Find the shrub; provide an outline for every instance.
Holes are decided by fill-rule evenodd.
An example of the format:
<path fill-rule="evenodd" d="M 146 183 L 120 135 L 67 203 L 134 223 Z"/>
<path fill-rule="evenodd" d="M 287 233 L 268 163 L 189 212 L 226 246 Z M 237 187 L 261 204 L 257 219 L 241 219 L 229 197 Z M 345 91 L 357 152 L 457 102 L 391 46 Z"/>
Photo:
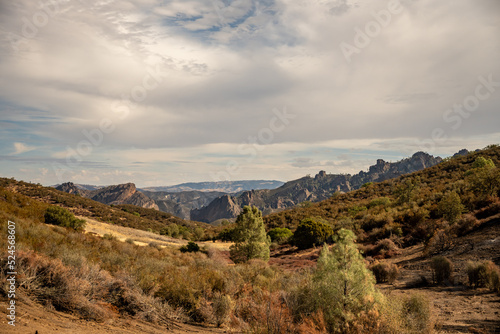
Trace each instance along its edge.
<path fill-rule="evenodd" d="M 495 265 L 492 261 L 486 261 L 482 262 L 467 262 L 466 270 L 470 286 L 475 288 L 480 287 L 487 287 L 492 290 L 496 292 L 500 292 L 500 271 L 499 267 Z"/>
<path fill-rule="evenodd" d="M 225 323 L 229 317 L 231 313 L 233 304 L 230 296 L 217 292 L 214 297 L 212 306 L 214 315 L 216 320 L 217 327 L 221 327 Z"/>
<path fill-rule="evenodd" d="M 103 239 L 108 240 L 117 240 L 117 237 L 110 233 L 107 233 L 103 235 Z"/>
<path fill-rule="evenodd" d="M 275 243 L 281 244 L 287 242 L 293 235 L 293 233 L 287 228 L 282 228 L 276 227 L 278 228 L 271 229 L 268 233 L 269 236 L 272 242 L 277 242 Z"/>
<path fill-rule="evenodd" d="M 445 257 L 441 256 L 437 256 L 431 259 L 431 267 L 433 274 L 433 279 L 434 283 L 438 284 L 442 284 L 448 281 L 450 281 L 453 269 L 453 266 L 451 261 Z"/>
<path fill-rule="evenodd" d="M 374 199 L 369 203 L 368 208 L 371 208 L 379 206 L 389 206 L 391 205 L 391 201 L 389 198 L 385 197 L 380 197 L 375 199 Z"/>
<path fill-rule="evenodd" d="M 383 262 L 385 263 L 376 263 L 370 266 L 370 268 L 374 274 L 377 283 L 382 283 L 387 282 L 391 284 L 395 282 L 395 281 L 399 275 L 399 270 L 397 265 Z"/>
<path fill-rule="evenodd" d="M 84 230 L 86 223 L 84 219 L 78 219 L 68 210 L 58 206 L 50 206 L 45 212 L 44 219 L 45 217 L 45 223 L 70 228 L 76 231 L 81 232 Z"/>
<path fill-rule="evenodd" d="M 403 319 L 405 319 L 406 327 L 410 329 L 412 333 L 432 333 L 433 328 L 432 313 L 431 307 L 429 302 L 423 295 L 415 294 L 406 299 L 403 303 Z"/>
<path fill-rule="evenodd" d="M 293 235 L 293 244 L 300 249 L 305 249 L 310 248 L 314 246 L 321 245 L 326 242 L 331 238 L 333 234 L 333 230 L 329 225 L 319 222 L 309 218 L 302 221 L 297 228 Z"/>
<path fill-rule="evenodd" d="M 451 248 L 453 243 L 453 237 L 449 229 L 443 230 L 445 229 L 439 229 L 434 232 L 432 237 L 426 243 L 424 251 L 425 255 L 438 254 L 443 252 Z"/>
<path fill-rule="evenodd" d="M 495 166 L 494 162 L 490 159 L 487 159 L 482 156 L 480 156 L 476 158 L 472 165 L 473 170 L 474 169 L 481 168 L 494 168 Z"/>
<path fill-rule="evenodd" d="M 217 239 L 218 239 L 225 242 L 229 242 L 233 241 L 234 237 L 234 233 L 235 229 L 233 227 L 232 229 L 226 228 L 218 234 Z"/>
<path fill-rule="evenodd" d="M 198 244 L 194 242 L 190 241 L 187 245 L 181 247 L 180 250 L 182 253 L 191 252 L 189 253 L 195 252 L 199 252 L 200 250 L 200 248 Z"/>

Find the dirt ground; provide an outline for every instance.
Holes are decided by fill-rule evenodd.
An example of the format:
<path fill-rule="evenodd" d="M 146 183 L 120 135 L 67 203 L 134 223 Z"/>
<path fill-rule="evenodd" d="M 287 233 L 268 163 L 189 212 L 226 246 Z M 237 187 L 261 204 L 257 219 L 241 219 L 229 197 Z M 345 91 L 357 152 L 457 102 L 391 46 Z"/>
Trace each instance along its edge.
<path fill-rule="evenodd" d="M 109 334 L 113 333 L 134 334 L 141 333 L 152 334 L 169 333 L 176 334 L 195 333 L 202 334 L 229 333 L 223 329 L 207 327 L 195 326 L 180 323 L 174 325 L 169 328 L 131 319 L 114 319 L 101 323 L 82 320 L 75 316 L 69 314 L 47 309 L 39 304 L 28 302 L 21 303 L 17 308 L 15 327 L 8 325 L 6 315 L 6 303 L 2 301 L 0 309 L 1 318 L 0 329 L 0 333 L 5 334 L 40 334 L 56 333 L 61 334 L 77 334 L 98 333 Z"/>
<path fill-rule="evenodd" d="M 439 255 L 445 256 L 452 261 L 454 268 L 452 282 L 446 286 L 411 287 L 423 276 L 431 283 L 432 277 L 429 264 L 429 258 L 423 257 L 424 245 L 413 246 L 404 250 L 401 255 L 387 261 L 395 263 L 399 266 L 401 274 L 399 278 L 393 285 L 383 284 L 379 286 L 385 293 L 394 294 L 403 294 L 420 293 L 424 295 L 432 302 L 438 333 L 500 333 L 500 295 L 484 289 L 472 289 L 468 287 L 465 269 L 467 261 L 474 261 L 491 260 L 498 265 L 500 260 L 500 219 L 492 219 L 477 230 L 464 237 L 459 238 L 454 241 L 452 247 Z"/>

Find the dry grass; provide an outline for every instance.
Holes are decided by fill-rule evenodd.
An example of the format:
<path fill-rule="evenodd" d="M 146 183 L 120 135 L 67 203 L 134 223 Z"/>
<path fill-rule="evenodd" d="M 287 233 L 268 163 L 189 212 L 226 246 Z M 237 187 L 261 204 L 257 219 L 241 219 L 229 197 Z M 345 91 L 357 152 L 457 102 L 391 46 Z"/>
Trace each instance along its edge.
<path fill-rule="evenodd" d="M 106 234 L 110 234 L 116 237 L 120 241 L 124 242 L 128 239 L 133 240 L 136 245 L 147 246 L 153 242 L 157 244 L 161 247 L 178 247 L 188 244 L 187 240 L 173 238 L 142 230 L 135 229 L 112 224 L 104 223 L 87 217 L 77 216 L 78 218 L 83 219 L 87 222 L 85 230 L 86 233 L 95 234 L 103 237 Z M 232 243 L 222 242 L 216 242 L 207 241 L 198 243 L 201 247 L 205 246 L 221 250 L 228 250 Z"/>

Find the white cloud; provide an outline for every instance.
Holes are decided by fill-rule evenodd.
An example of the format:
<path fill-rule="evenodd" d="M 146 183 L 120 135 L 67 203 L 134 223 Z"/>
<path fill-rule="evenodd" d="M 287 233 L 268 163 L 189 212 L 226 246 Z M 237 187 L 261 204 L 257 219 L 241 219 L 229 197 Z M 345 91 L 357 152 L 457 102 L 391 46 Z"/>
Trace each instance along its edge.
<path fill-rule="evenodd" d="M 241 177 L 265 177 L 268 172 L 288 179 L 300 175 L 309 167 L 334 167 L 345 172 L 349 167 L 322 153 L 316 156 L 284 153 L 296 149 L 302 152 L 319 148 L 344 149 L 364 149 L 363 153 L 408 155 L 423 147 L 417 143 L 431 139 L 434 129 L 443 129 L 448 139 L 435 143 L 431 153 L 448 154 L 460 147 L 477 148 L 498 140 L 500 87 L 455 129 L 443 119 L 444 112 L 475 92 L 479 77 L 491 75 L 500 82 L 498 0 L 466 1 L 402 0 L 403 13 L 391 16 L 391 22 L 348 62 L 340 50 L 340 42 L 354 43 L 357 28 L 362 29 L 375 20 L 373 14 L 387 9 L 387 1 L 350 1 L 338 0 L 298 1 L 159 1 L 154 0 L 102 1 L 60 1 L 52 12 L 47 12 L 36 2 L 21 0 L 14 3 L 2 3 L 0 13 L 0 120 L 5 130 L 1 135 L 0 155 L 9 155 L 15 142 L 24 146 L 15 149 L 16 154 L 27 153 L 26 148 L 48 147 L 38 158 L 64 159 L 67 146 L 74 148 L 86 138 L 81 131 L 96 129 L 103 118 L 110 118 L 116 127 L 85 159 L 97 165 L 111 165 L 124 172 L 132 159 L 119 159 L 124 156 L 140 155 L 142 162 L 148 163 L 151 179 L 167 181 L 184 172 L 190 177 L 206 178 L 207 170 L 216 170 L 225 165 L 229 156 L 237 155 L 237 147 L 269 125 L 273 108 L 285 106 L 297 116 L 283 131 L 275 134 L 273 141 L 260 158 L 241 167 Z M 127 102 L 143 83 L 145 77 L 154 67 L 162 71 L 161 84 L 147 91 L 147 97 L 130 108 L 130 114 L 123 120 L 113 107 L 123 99 Z M 175 161 L 195 162 L 188 167 L 176 168 Z M 33 17 L 43 18 L 45 12 L 48 22 L 34 22 Z M 211 160 L 202 154 L 210 146 Z M 158 173 L 168 162 L 167 173 Z M 114 178 L 132 176 L 125 173 Z M 144 178 L 148 174 L 132 174 Z"/>
<path fill-rule="evenodd" d="M 14 148 L 14 153 L 13 151 L 12 155 L 17 155 L 31 151 L 36 149 L 36 147 L 26 145 L 26 144 L 18 142 L 16 142 L 13 144 Z"/>

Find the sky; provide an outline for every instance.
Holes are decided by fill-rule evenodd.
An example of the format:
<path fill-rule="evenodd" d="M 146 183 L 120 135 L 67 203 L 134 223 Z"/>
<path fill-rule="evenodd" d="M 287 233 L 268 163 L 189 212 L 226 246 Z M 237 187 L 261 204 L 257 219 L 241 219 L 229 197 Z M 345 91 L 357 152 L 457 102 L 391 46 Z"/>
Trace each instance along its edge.
<path fill-rule="evenodd" d="M 357 173 L 380 159 L 394 162 L 421 150 L 444 158 L 464 148 L 472 150 L 500 143 L 500 0 L 352 0 L 171 0 L 40 0 L 0 1 L 0 176 L 49 185 L 70 181 L 78 183 L 104 185 L 133 182 L 142 187 L 206 181 L 264 179 L 287 181 L 324 170 L 328 173 Z"/>

